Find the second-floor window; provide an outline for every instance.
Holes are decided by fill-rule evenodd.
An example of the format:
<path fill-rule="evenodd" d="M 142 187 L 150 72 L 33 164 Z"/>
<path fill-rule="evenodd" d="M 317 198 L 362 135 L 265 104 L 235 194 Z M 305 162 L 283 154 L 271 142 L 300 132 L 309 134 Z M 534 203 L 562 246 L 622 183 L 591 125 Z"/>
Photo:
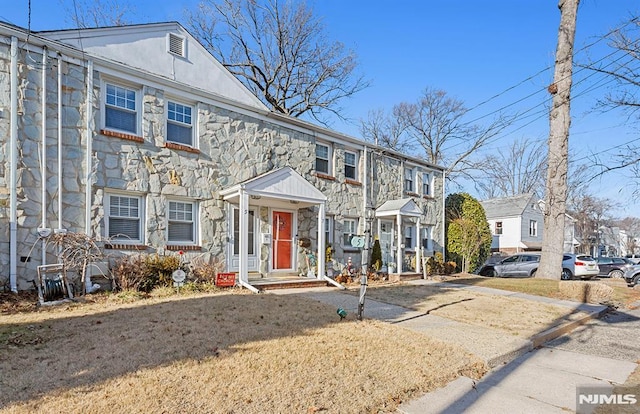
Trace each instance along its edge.
<path fill-rule="evenodd" d="M 193 130 L 192 107 L 168 100 L 167 113 L 167 141 L 173 142 L 189 146 L 193 146 Z"/>
<path fill-rule="evenodd" d="M 530 220 L 529 225 L 529 235 L 534 237 L 537 236 L 538 232 L 537 231 L 537 221 L 535 220 Z"/>
<path fill-rule="evenodd" d="M 404 171 L 404 190 L 407 192 L 414 192 L 414 170 L 410 168 L 405 168 Z"/>
<path fill-rule="evenodd" d="M 494 234 L 499 235 L 503 234 L 502 233 L 503 228 L 502 226 L 502 222 L 495 222 L 495 230 Z"/>
<path fill-rule="evenodd" d="M 422 194 L 425 196 L 431 196 L 431 177 L 429 173 L 423 173 L 422 190 Z"/>
<path fill-rule="evenodd" d="M 350 152 L 345 152 L 345 156 L 344 160 L 345 164 L 345 178 L 355 180 L 357 179 L 357 170 L 356 166 L 357 162 L 357 157 L 356 153 Z"/>
<path fill-rule="evenodd" d="M 331 167 L 331 162 L 330 164 L 331 156 L 331 149 L 328 145 L 320 144 L 316 144 L 316 164 L 315 168 L 317 172 L 324 174 L 330 175 Z"/>
<path fill-rule="evenodd" d="M 138 134 L 138 119 L 137 96 L 137 91 L 130 88 L 109 83 L 106 83 L 105 104 L 105 128 L 117 130 L 136 135 Z"/>
<path fill-rule="evenodd" d="M 135 196 L 119 195 L 111 194 L 107 196 L 108 204 L 106 222 L 107 229 L 106 234 L 110 239 L 120 241 L 142 243 L 142 225 L 143 219 L 142 214 L 144 210 L 142 207 L 142 198 Z"/>
<path fill-rule="evenodd" d="M 169 201 L 168 214 L 168 242 L 173 243 L 185 243 L 192 244 L 196 242 L 196 204 L 192 202 Z"/>

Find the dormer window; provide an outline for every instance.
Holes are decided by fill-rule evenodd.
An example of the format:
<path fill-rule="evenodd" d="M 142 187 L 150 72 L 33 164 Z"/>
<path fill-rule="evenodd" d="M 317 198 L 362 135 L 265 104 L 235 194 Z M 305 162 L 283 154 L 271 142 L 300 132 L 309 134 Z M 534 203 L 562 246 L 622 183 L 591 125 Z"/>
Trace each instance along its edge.
<path fill-rule="evenodd" d="M 168 40 L 168 51 L 173 54 L 177 55 L 181 57 L 185 57 L 185 38 L 173 33 L 169 33 Z"/>

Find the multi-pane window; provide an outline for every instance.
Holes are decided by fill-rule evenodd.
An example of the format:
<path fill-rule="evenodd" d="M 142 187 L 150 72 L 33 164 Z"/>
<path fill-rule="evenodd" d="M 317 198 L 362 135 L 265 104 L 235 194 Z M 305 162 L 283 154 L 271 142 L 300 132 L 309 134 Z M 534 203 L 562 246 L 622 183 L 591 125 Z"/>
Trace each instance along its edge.
<path fill-rule="evenodd" d="M 320 173 L 326 174 L 330 174 L 330 160 L 331 154 L 330 147 L 326 145 L 320 144 L 316 144 L 316 171 Z"/>
<path fill-rule="evenodd" d="M 422 190 L 422 194 L 426 196 L 430 196 L 431 194 L 431 177 L 429 173 L 423 173 Z"/>
<path fill-rule="evenodd" d="M 538 233 L 537 230 L 537 221 L 535 220 L 530 220 L 529 225 L 529 235 L 532 236 L 536 237 Z"/>
<path fill-rule="evenodd" d="M 110 239 L 134 242 L 142 242 L 141 232 L 142 212 L 142 201 L 140 197 L 136 197 L 120 195 L 108 195 L 107 222 L 107 234 Z"/>
<path fill-rule="evenodd" d="M 136 90 L 108 83 L 106 84 L 105 105 L 105 128 L 121 130 L 133 134 L 137 134 L 137 129 L 138 119 L 137 115 Z"/>
<path fill-rule="evenodd" d="M 501 222 L 495 222 L 495 230 L 494 234 L 497 235 L 501 235 L 503 230 L 503 223 Z"/>
<path fill-rule="evenodd" d="M 325 224 L 324 228 L 325 234 L 325 241 L 328 245 L 333 243 L 333 217 L 325 217 Z"/>
<path fill-rule="evenodd" d="M 356 233 L 357 223 L 356 219 L 345 219 L 343 223 L 343 245 L 349 247 L 351 246 L 351 240 Z"/>
<path fill-rule="evenodd" d="M 421 229 L 422 235 L 422 248 L 428 250 L 433 250 L 432 241 L 432 226 L 428 226 Z"/>
<path fill-rule="evenodd" d="M 356 163 L 357 165 L 357 157 L 356 153 L 350 152 L 345 152 L 345 159 L 344 157 L 345 165 L 345 178 L 356 180 L 357 174 Z"/>
<path fill-rule="evenodd" d="M 196 203 L 191 202 L 169 201 L 168 220 L 168 241 L 174 243 L 196 243 L 195 214 Z"/>
<path fill-rule="evenodd" d="M 190 106 L 183 105 L 169 100 L 167 110 L 167 141 L 173 142 L 190 146 L 193 146 L 193 133 L 192 110 Z"/>
<path fill-rule="evenodd" d="M 255 219 L 256 215 L 254 210 L 249 210 L 248 215 L 248 228 L 247 232 L 248 248 L 248 255 L 255 255 L 255 227 Z M 240 251 L 240 224 L 239 209 L 235 208 L 233 210 L 233 255 L 239 255 Z"/>
<path fill-rule="evenodd" d="M 406 250 L 407 249 L 412 249 L 414 246 L 413 241 L 414 243 L 414 236 L 415 228 L 412 226 L 408 226 L 406 227 L 405 228 L 405 238 L 404 242 Z"/>
<path fill-rule="evenodd" d="M 404 171 L 404 190 L 407 192 L 413 192 L 414 190 L 414 173 L 413 169 L 409 168 L 405 168 Z"/>

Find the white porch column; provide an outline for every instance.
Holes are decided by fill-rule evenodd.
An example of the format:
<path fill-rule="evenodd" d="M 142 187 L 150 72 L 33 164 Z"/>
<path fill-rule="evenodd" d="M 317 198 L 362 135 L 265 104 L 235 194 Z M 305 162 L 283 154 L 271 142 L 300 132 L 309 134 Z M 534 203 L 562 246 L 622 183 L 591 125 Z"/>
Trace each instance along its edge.
<path fill-rule="evenodd" d="M 318 242 L 317 267 L 317 279 L 323 279 L 325 274 L 325 245 L 326 245 L 324 228 L 325 222 L 325 202 L 319 204 L 318 223 L 318 236 L 317 238 Z"/>
<path fill-rule="evenodd" d="M 416 267 L 415 271 L 420 274 L 422 268 L 421 264 L 422 250 L 422 244 L 421 233 L 420 218 L 418 217 L 416 228 Z"/>
<path fill-rule="evenodd" d="M 239 280 L 248 284 L 248 218 L 249 196 L 243 187 L 241 186 L 239 196 Z"/>
<path fill-rule="evenodd" d="M 404 236 L 402 232 L 402 217 L 399 213 L 396 215 L 397 229 L 397 237 L 396 250 L 397 248 L 396 257 L 396 270 L 397 274 L 402 273 L 402 267 L 403 259 L 402 254 L 403 250 L 401 246 L 402 242 Z"/>

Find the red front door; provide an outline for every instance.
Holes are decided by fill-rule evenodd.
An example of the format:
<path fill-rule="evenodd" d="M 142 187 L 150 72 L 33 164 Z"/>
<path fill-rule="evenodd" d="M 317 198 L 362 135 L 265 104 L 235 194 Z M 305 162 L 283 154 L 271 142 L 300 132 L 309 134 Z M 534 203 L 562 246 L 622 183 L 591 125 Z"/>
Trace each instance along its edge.
<path fill-rule="evenodd" d="M 293 242 L 293 213 L 289 212 L 273 211 L 272 215 L 273 255 L 273 270 L 292 269 L 294 264 L 292 262 L 294 249 Z"/>

